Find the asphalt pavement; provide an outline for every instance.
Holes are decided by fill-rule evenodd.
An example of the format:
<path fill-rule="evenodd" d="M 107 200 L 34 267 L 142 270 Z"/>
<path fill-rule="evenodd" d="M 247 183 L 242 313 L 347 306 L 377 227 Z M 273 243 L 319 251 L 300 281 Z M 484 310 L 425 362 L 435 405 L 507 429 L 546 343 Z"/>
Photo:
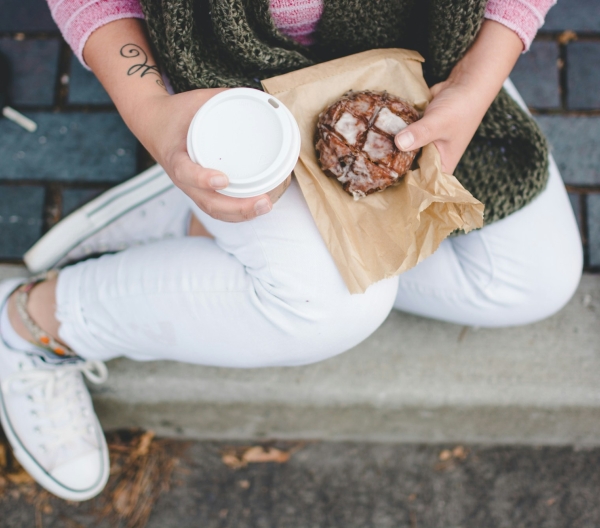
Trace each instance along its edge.
<path fill-rule="evenodd" d="M 170 449 L 179 450 L 178 463 L 172 473 L 170 490 L 162 493 L 153 508 L 147 528 L 534 528 L 595 528 L 600 526 L 600 449 L 579 449 L 568 447 L 497 447 L 442 445 L 401 445 L 360 443 L 290 442 L 268 445 L 280 450 L 279 455 L 293 451 L 287 462 L 251 463 L 235 470 L 223 462 L 223 454 L 245 451 L 237 443 L 237 450 L 222 442 L 170 442 Z M 14 489 L 0 500 L 0 527 L 7 528 L 46 526 L 61 528 L 126 526 L 114 517 L 101 518 L 102 499 L 77 505 L 47 498 L 36 516 L 35 500 Z"/>

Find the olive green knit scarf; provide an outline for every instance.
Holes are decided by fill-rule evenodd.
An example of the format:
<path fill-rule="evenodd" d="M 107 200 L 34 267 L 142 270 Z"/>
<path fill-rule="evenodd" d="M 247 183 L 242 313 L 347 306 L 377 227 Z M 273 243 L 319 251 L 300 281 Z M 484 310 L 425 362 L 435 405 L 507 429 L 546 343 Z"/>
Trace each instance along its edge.
<path fill-rule="evenodd" d="M 480 28 L 487 0 L 324 0 L 324 10 L 315 35 L 315 45 L 308 48 L 279 33 L 269 12 L 269 0 L 141 0 L 153 44 L 174 88 L 178 92 L 199 88 L 248 86 L 260 88 L 259 80 L 334 58 L 375 48 L 398 47 L 418 50 L 425 58 L 424 75 L 430 85 L 447 78 L 452 68 L 472 43 Z M 474 196 L 485 204 L 485 225 L 500 220 L 528 203 L 544 189 L 548 175 L 548 145 L 537 125 L 503 89 L 491 105 L 455 172 L 455 176 Z"/>

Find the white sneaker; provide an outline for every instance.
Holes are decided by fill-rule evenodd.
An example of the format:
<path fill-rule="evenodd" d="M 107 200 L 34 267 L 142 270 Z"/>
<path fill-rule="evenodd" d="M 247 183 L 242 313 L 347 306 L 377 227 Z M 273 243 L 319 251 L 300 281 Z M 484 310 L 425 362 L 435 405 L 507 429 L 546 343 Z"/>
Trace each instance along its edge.
<path fill-rule="evenodd" d="M 109 190 L 66 217 L 45 234 L 24 256 L 24 260 L 29 270 L 34 274 L 97 254 L 119 251 L 135 245 L 139 245 L 166 238 L 186 236 L 191 212 L 190 202 L 184 193 L 174 186 L 169 177 L 159 165 L 155 165 L 137 176 L 120 185 Z"/>
<path fill-rule="evenodd" d="M 88 390 L 84 383 L 82 373 L 93 383 L 101 383 L 107 379 L 107 371 L 104 363 L 93 361 L 50 366 L 37 356 L 9 348 L 0 335 L 0 421 L 17 459 L 32 477 L 43 487 L 60 498 L 75 501 L 87 500 L 99 494 L 105 486 L 109 476 L 109 463 L 108 450 L 102 430 L 94 411 Z M 21 280 L 9 280 L 0 283 L 0 313 L 12 292 L 21 284 Z"/>

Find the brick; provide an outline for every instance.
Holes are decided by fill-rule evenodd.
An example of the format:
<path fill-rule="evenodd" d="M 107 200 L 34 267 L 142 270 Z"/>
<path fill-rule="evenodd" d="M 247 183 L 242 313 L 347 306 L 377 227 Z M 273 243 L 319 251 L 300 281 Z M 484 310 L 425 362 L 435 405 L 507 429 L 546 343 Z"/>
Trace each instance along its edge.
<path fill-rule="evenodd" d="M 559 75 L 557 64 L 559 53 L 557 42 L 535 41 L 532 45 L 530 51 L 521 56 L 511 74 L 511 79 L 529 107 L 536 108 L 556 108 L 560 106 Z"/>
<path fill-rule="evenodd" d="M 582 185 L 600 185 L 600 117 L 550 116 L 534 116 L 547 136 L 552 146 L 552 150 L 563 178 L 567 184 Z"/>
<path fill-rule="evenodd" d="M 558 2 L 548 13 L 542 30 L 556 31 L 567 30 L 591 32 L 596 31 L 600 31 L 600 2 L 597 0 L 564 0 Z"/>
<path fill-rule="evenodd" d="M 102 193 L 106 189 L 100 188 L 95 188 L 91 189 L 66 189 L 62 191 L 62 217 L 66 216 Z"/>
<path fill-rule="evenodd" d="M 85 69 L 81 64 L 77 58 L 73 55 L 71 59 L 69 87 L 68 100 L 68 104 L 111 104 L 112 102 L 109 96 L 93 73 Z"/>
<path fill-rule="evenodd" d="M 567 103 L 569 108 L 574 109 L 600 109 L 600 42 L 572 42 L 567 47 Z"/>
<path fill-rule="evenodd" d="M 587 196 L 588 222 L 588 236 L 589 258 L 589 264 L 596 267 L 600 266 L 600 194 L 590 194 Z"/>
<path fill-rule="evenodd" d="M 23 105 L 51 106 L 54 101 L 54 94 L 59 61 L 60 43 L 58 39 L 42 40 L 37 39 L 20 41 L 8 38 L 0 38 L 0 52 L 7 57 L 11 70 L 11 80 L 9 92 L 9 103 L 16 106 Z"/>
<path fill-rule="evenodd" d="M 581 214 L 580 199 L 580 195 L 575 193 L 569 193 L 568 195 L 580 232 L 581 232 Z"/>
<path fill-rule="evenodd" d="M 45 192 L 44 187 L 34 186 L 12 186 L 0 185 L 0 259 L 19 259 L 41 235 Z"/>
<path fill-rule="evenodd" d="M 0 179 L 14 179 L 101 182 L 119 182 L 127 179 L 136 173 L 136 158 L 137 142 L 117 113 L 86 114 L 77 112 L 64 114 L 33 112 L 26 114 L 39 124 L 36 133 L 29 133 L 5 119 L 0 120 Z"/>
<path fill-rule="evenodd" d="M 46 32 L 54 32 L 58 33 L 58 29 L 52 18 L 47 4 L 45 0 L 0 0 L 0 31 L 7 32 L 31 32 L 35 31 Z"/>

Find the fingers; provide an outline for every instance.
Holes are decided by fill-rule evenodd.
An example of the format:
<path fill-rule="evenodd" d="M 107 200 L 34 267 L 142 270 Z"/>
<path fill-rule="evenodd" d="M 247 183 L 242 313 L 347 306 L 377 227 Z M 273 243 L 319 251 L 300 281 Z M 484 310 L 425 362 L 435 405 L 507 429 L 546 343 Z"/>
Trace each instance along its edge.
<path fill-rule="evenodd" d="M 212 169 L 205 168 L 195 163 L 191 160 L 186 152 L 180 152 L 173 158 L 172 169 L 174 182 L 180 187 L 187 186 L 198 189 L 211 190 L 219 190 L 225 188 L 229 183 L 227 176 L 222 172 Z"/>
<path fill-rule="evenodd" d="M 250 198 L 235 198 L 224 195 L 209 187 L 199 187 L 195 185 L 196 179 L 190 178 L 194 185 L 178 185 L 198 206 L 203 211 L 213 218 L 229 222 L 237 222 L 246 221 L 267 213 L 271 211 L 272 207 L 272 203 L 268 195 L 263 195 Z M 221 174 L 216 171 L 211 171 L 207 169 L 201 169 L 209 174 L 208 179 L 214 178 L 214 174 Z M 206 177 L 203 173 L 202 178 Z"/>
<path fill-rule="evenodd" d="M 396 146 L 401 150 L 406 151 L 415 150 L 428 144 L 439 138 L 438 127 L 435 118 L 424 116 L 422 119 L 413 123 L 396 135 L 395 140 Z"/>
<path fill-rule="evenodd" d="M 445 129 L 445 123 L 447 119 L 445 115 L 445 111 L 440 112 L 439 106 L 432 112 L 434 105 L 430 105 L 421 119 L 410 125 L 396 135 L 395 140 L 396 145 L 399 149 L 404 151 L 415 150 L 437 140 L 442 139 Z M 434 99 L 448 86 L 448 82 L 445 81 L 431 86 L 430 91 Z"/>
<path fill-rule="evenodd" d="M 259 216 L 266 214 L 272 210 L 272 204 L 269 196 L 265 195 L 249 198 L 237 198 L 229 197 L 213 191 L 200 191 L 189 188 L 183 189 L 200 208 L 212 218 L 228 222 L 240 222 L 250 220 Z"/>
<path fill-rule="evenodd" d="M 175 184 L 180 188 L 206 213 L 213 218 L 229 222 L 237 222 L 246 221 L 268 213 L 272 208 L 272 201 L 267 194 L 250 198 L 235 198 L 223 195 L 215 191 L 225 188 L 229 183 L 227 176 L 219 171 L 202 167 L 191 160 L 186 152 L 180 152 L 173 158 L 172 169 L 172 178 Z"/>

